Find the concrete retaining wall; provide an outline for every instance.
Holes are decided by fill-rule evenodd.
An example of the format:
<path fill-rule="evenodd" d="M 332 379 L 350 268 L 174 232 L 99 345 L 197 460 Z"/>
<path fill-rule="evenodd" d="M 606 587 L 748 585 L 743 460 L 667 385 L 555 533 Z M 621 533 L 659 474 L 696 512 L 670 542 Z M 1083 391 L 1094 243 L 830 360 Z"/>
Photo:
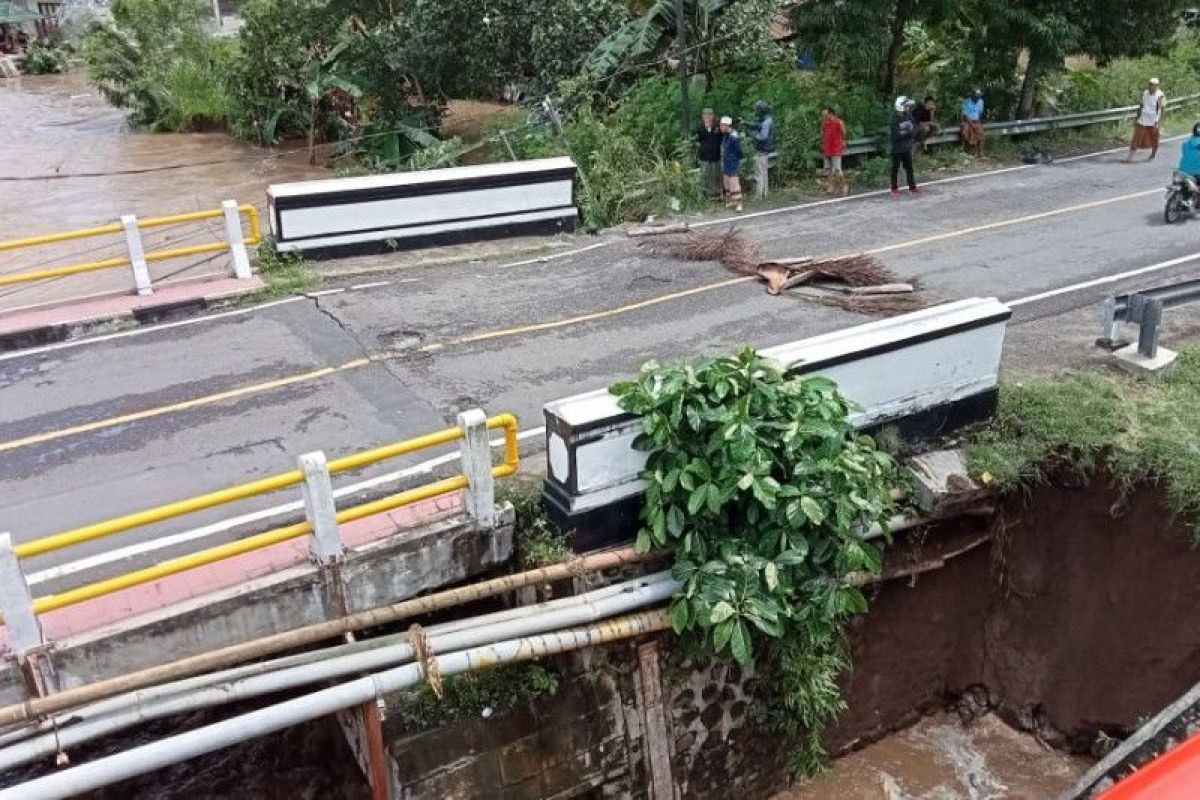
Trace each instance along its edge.
<path fill-rule="evenodd" d="M 304 564 L 121 622 L 117 625 L 54 643 L 51 656 L 61 689 L 71 688 L 177 659 L 318 622 L 335 615 L 327 606 L 326 591 L 317 568 Z M 513 542 L 513 519 L 511 507 L 506 507 L 496 529 L 482 531 L 461 514 L 412 528 L 347 553 L 341 571 L 346 609 L 351 612 L 378 607 L 477 576 L 503 564 L 511 557 Z M 16 667 L 10 663 L 0 670 L 0 704 L 10 704 L 25 700 L 24 684 Z"/>

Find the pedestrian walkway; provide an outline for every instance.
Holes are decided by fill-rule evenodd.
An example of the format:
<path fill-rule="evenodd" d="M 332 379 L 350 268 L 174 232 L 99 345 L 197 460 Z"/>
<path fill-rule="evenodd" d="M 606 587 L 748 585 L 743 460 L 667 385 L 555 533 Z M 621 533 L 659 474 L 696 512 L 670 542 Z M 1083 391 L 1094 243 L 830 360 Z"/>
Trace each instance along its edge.
<path fill-rule="evenodd" d="M 265 285 L 257 275 L 248 280 L 226 277 L 203 280 L 183 280 L 157 285 L 154 294 L 143 296 L 134 294 L 102 295 L 70 301 L 0 311 L 0 352 L 67 339 L 91 328 L 102 327 L 112 329 L 147 320 L 157 319 L 185 309 L 201 310 L 216 302 L 255 292 Z"/>

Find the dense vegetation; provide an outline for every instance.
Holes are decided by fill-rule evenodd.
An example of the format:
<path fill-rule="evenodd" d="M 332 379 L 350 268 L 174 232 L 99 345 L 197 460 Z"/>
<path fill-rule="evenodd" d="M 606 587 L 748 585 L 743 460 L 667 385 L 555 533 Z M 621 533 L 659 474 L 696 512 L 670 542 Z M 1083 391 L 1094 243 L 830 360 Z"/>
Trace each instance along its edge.
<path fill-rule="evenodd" d="M 92 25 L 81 47 L 88 72 L 111 102 L 129 109 L 134 122 L 158 131 L 220 126 L 256 143 L 308 147 L 313 157 L 352 170 L 408 169 L 455 164 L 467 151 L 474 160 L 571 153 L 587 173 L 582 202 L 587 223 L 598 227 L 653 212 L 683 209 L 701 203 L 690 144 L 680 134 L 679 82 L 675 75 L 675 0 L 634 3 L 620 0 L 245 0 L 239 9 L 244 23 L 238 36 L 218 39 L 210 29 L 208 0 L 113 0 L 111 19 Z M 779 176 L 784 182 L 810 176 L 817 159 L 819 108 L 831 103 L 841 111 L 852 137 L 883 131 L 895 93 L 937 97 L 946 123 L 954 124 L 958 98 L 974 85 L 984 89 L 993 118 L 1100 108 L 1133 101 L 1148 75 L 1158 75 L 1170 94 L 1200 92 L 1200 45 L 1173 22 L 1183 1 L 969 0 L 812 0 L 792 10 L 792 38 L 776 41 L 771 32 L 781 4 L 772 0 L 685 0 L 691 118 L 705 105 L 744 119 L 759 97 L 774 103 L 779 131 Z M 448 99 L 522 99 L 510 114 L 494 119 L 482 144 L 438 139 L 438 127 Z M 552 98 L 553 114 L 540 102 Z"/>
<path fill-rule="evenodd" d="M 754 661 L 772 694 L 770 720 L 794 743 L 796 768 L 810 772 L 823 760 L 822 737 L 825 727 L 844 708 L 837 681 L 848 662 L 841 630 L 846 619 L 867 609 L 867 602 L 852 577 L 880 570 L 881 554 L 862 534 L 874 525 L 884 526 L 894 513 L 893 491 L 901 484 L 895 461 L 848 423 L 850 405 L 827 378 L 789 376 L 750 349 L 735 356 L 707 360 L 695 366 L 646 364 L 637 380 L 612 387 L 623 409 L 642 416 L 642 432 L 633 447 L 647 452 L 645 501 L 638 549 L 670 548 L 674 555 L 673 576 L 684 584 L 670 606 L 675 633 L 704 642 L 713 654 L 729 653 L 741 665 Z"/>

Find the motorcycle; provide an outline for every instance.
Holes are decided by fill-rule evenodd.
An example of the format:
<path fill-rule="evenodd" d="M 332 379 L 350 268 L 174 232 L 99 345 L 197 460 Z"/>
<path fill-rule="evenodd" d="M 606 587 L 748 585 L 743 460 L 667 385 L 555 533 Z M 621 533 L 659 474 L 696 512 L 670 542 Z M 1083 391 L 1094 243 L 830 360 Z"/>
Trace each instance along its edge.
<path fill-rule="evenodd" d="M 1171 184 L 1167 188 L 1167 192 L 1164 210 L 1164 218 L 1167 224 L 1174 224 L 1182 218 L 1184 212 L 1195 213 L 1197 205 L 1197 200 L 1200 196 L 1200 188 L 1194 176 L 1178 171 L 1174 171 Z"/>

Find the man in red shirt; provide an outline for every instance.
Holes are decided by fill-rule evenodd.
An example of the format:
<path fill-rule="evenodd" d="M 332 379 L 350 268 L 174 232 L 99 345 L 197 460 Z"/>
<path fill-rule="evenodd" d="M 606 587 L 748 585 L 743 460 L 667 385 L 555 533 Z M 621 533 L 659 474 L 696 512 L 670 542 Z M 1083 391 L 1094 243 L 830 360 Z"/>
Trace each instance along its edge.
<path fill-rule="evenodd" d="M 845 152 L 846 138 L 845 126 L 833 107 L 825 107 L 822 112 L 821 136 L 825 170 L 828 177 L 826 188 L 826 194 L 834 194 L 839 186 L 841 195 L 846 196 L 849 190 L 842 166 L 842 158 Z"/>

